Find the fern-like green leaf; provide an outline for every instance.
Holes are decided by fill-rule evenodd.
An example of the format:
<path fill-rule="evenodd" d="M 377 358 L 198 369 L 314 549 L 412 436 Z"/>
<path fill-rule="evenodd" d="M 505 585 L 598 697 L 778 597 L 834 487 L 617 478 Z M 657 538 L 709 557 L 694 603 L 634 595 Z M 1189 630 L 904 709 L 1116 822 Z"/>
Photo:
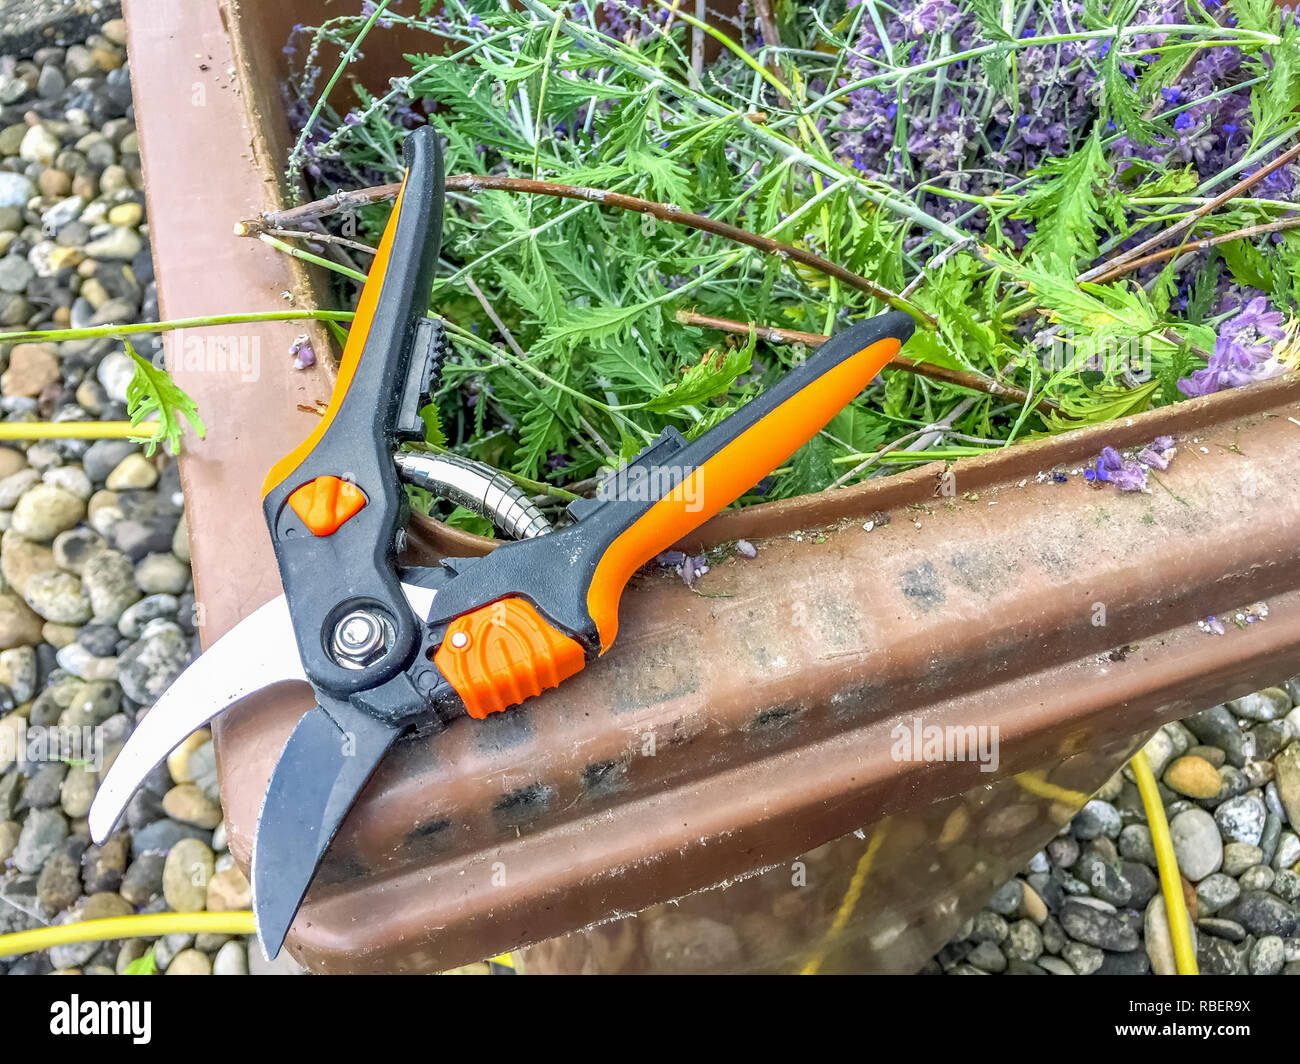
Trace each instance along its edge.
<path fill-rule="evenodd" d="M 124 345 L 135 366 L 135 373 L 127 387 L 127 401 L 130 424 L 134 427 L 140 426 L 153 414 L 157 414 L 156 433 L 144 433 L 130 438 L 145 445 L 145 454 L 152 455 L 161 440 L 173 455 L 179 448 L 184 429 L 180 418 L 187 420 L 201 439 L 206 435 L 206 427 L 200 418 L 195 401 L 175 383 L 164 368 L 157 367 L 137 353 L 128 341 Z"/>
<path fill-rule="evenodd" d="M 1158 380 L 1154 380 L 1135 388 L 1123 388 L 1105 385 L 1086 391 L 1083 398 L 1063 397 L 1061 401 L 1061 413 L 1048 413 L 1043 415 L 1043 421 L 1051 432 L 1067 431 L 1088 424 L 1096 424 L 1136 414 L 1147 409 L 1153 396 L 1162 383 Z"/>
<path fill-rule="evenodd" d="M 668 412 L 682 407 L 700 404 L 727 392 L 737 379 L 751 368 L 757 333 L 751 333 L 746 346 L 730 348 L 720 355 L 715 353 L 687 369 L 685 373 L 661 393 L 646 404 L 646 409 L 656 412 Z"/>
<path fill-rule="evenodd" d="M 1015 217 L 1033 221 L 1036 227 L 1025 250 L 1028 255 L 1055 256 L 1061 260 L 1076 263 L 1093 259 L 1098 253 L 1097 229 L 1102 225 L 1099 188 L 1112 172 L 1098 135 L 1095 130 L 1084 144 L 1070 156 L 1052 159 L 1030 174 L 1041 179 L 1024 197 Z"/>

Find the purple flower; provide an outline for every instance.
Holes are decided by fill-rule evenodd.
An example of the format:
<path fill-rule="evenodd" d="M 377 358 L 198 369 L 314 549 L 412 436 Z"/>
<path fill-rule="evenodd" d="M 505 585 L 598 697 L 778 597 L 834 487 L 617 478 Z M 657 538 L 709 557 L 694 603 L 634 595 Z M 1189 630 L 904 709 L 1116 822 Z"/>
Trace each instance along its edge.
<path fill-rule="evenodd" d="M 1112 473 L 1109 479 L 1121 491 L 1128 492 L 1145 490 L 1147 476 L 1146 472 L 1138 463 L 1131 461 L 1125 461 L 1123 468 L 1119 471 Z"/>
<path fill-rule="evenodd" d="M 1146 472 L 1137 462 L 1124 458 L 1115 448 L 1107 446 L 1103 448 L 1094 468 L 1085 469 L 1084 475 L 1087 480 L 1096 483 L 1112 483 L 1121 491 L 1143 491 L 1146 486 Z"/>
<path fill-rule="evenodd" d="M 1238 387 L 1276 375 L 1283 368 L 1273 354 L 1273 345 L 1284 337 L 1282 313 L 1268 310 L 1266 300 L 1261 296 L 1251 300 L 1243 309 L 1220 326 L 1214 350 L 1205 369 L 1195 371 L 1190 377 L 1178 380 L 1178 387 L 1186 395 L 1193 397 L 1211 394 L 1223 388 Z"/>
<path fill-rule="evenodd" d="M 664 567 L 674 569 L 688 587 L 693 588 L 699 577 L 708 572 L 709 568 L 703 555 L 695 556 L 690 556 L 680 551 L 671 550 L 660 553 L 655 559 L 656 563 Z"/>
<path fill-rule="evenodd" d="M 375 0 L 363 0 L 361 16 L 368 19 L 376 12 L 378 6 Z M 381 18 L 377 21 L 377 25 L 383 28 L 391 28 L 393 24 L 392 20 L 388 18 Z"/>
<path fill-rule="evenodd" d="M 924 0 L 912 12 L 912 29 L 918 36 L 924 33 L 934 33 L 960 13 L 958 7 L 949 0 Z"/>
<path fill-rule="evenodd" d="M 1164 471 L 1168 469 L 1170 459 L 1160 452 L 1150 447 L 1143 449 L 1138 455 L 1138 462 L 1150 468 Z"/>
<path fill-rule="evenodd" d="M 748 541 L 744 539 L 738 539 L 736 542 L 736 552 L 742 556 L 751 559 L 756 557 L 757 553 L 757 549 Z"/>
<path fill-rule="evenodd" d="M 1171 436 L 1164 435 L 1157 437 L 1137 454 L 1137 460 L 1140 464 L 1148 468 L 1163 471 L 1167 470 L 1176 451 L 1175 442 Z"/>
<path fill-rule="evenodd" d="M 300 371 L 316 364 L 316 356 L 308 335 L 304 333 L 296 336 L 290 348 L 289 354 L 294 358 L 294 368 Z"/>
<path fill-rule="evenodd" d="M 688 588 L 693 588 L 698 578 L 708 572 L 709 568 L 703 555 L 687 557 L 679 571 Z"/>

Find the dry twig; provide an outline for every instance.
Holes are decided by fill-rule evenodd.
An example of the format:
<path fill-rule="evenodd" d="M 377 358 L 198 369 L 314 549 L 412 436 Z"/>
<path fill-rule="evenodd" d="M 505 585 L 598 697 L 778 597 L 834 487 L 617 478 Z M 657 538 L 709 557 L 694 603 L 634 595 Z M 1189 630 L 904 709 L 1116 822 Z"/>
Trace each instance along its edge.
<path fill-rule="evenodd" d="M 890 367 L 943 383 L 947 383 L 1018 402 L 1022 404 L 1029 399 L 1028 393 L 1016 386 L 1003 383 L 985 375 L 921 362 L 898 354 L 890 363 Z M 816 346 L 830 338 L 824 335 L 753 324 L 681 310 L 675 315 L 681 324 L 716 329 L 730 333 L 747 334 L 752 330 L 757 337 L 771 343 L 801 343 Z M 1059 404 L 1050 398 L 1040 397 L 1034 405 L 1042 411 L 1059 411 Z"/>
<path fill-rule="evenodd" d="M 504 191 L 592 202 L 646 215 L 713 234 L 776 256 L 792 260 L 832 277 L 896 309 L 907 313 L 924 327 L 937 328 L 936 318 L 899 295 L 852 271 L 811 252 L 672 205 L 596 188 L 514 177 L 462 174 L 447 177 L 445 187 L 450 192 Z M 401 186 L 395 183 L 341 193 L 297 207 L 264 214 L 262 218 L 241 221 L 236 228 L 239 235 L 256 236 L 271 229 L 295 228 L 308 220 L 394 198 Z"/>
<path fill-rule="evenodd" d="M 1077 279 L 1080 283 L 1085 282 L 1104 283 L 1128 272 L 1128 268 L 1120 269 L 1173 237 L 1194 227 L 1198 221 L 1227 202 L 1253 187 L 1274 171 L 1300 157 L 1300 142 L 1272 161 L 1201 206 L 1184 219 L 1128 250 L 1095 267 L 1080 274 Z"/>

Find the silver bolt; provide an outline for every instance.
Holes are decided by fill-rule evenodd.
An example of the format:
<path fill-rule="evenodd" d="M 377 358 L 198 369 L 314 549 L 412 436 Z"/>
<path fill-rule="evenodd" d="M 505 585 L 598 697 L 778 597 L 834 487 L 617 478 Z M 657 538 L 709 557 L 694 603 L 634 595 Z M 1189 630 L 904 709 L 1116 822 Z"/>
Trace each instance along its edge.
<path fill-rule="evenodd" d="M 462 632 L 457 632 L 452 635 L 451 642 L 454 647 L 459 649 L 465 647 L 468 643 L 468 637 L 466 633 Z"/>
<path fill-rule="evenodd" d="M 333 648 L 341 664 L 350 667 L 364 667 L 381 657 L 386 648 L 387 638 L 387 627 L 377 615 L 367 610 L 356 610 L 346 615 L 336 624 L 333 635 Z"/>

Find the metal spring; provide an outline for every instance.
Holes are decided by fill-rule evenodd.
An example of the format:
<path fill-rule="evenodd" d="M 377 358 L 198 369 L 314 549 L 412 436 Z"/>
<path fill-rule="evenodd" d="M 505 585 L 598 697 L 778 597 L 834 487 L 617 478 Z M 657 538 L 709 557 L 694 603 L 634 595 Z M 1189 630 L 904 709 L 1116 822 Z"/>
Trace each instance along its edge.
<path fill-rule="evenodd" d="M 512 539 L 532 538 L 553 531 L 550 522 L 519 487 L 503 474 L 477 462 L 456 455 L 401 452 L 393 456 L 400 479 L 453 504 L 460 505 L 490 520 L 503 535 Z"/>

